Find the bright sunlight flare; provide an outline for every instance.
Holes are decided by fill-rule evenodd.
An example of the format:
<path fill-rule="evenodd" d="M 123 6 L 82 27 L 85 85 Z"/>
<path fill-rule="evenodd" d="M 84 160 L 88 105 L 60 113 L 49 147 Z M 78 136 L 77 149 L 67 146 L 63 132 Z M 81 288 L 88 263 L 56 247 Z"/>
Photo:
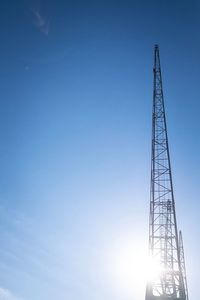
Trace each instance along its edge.
<path fill-rule="evenodd" d="M 140 296 L 144 294 L 145 288 L 147 281 L 152 281 L 156 279 L 161 273 L 161 269 L 158 261 L 150 259 L 148 255 L 147 246 L 145 242 L 138 239 L 137 242 L 127 238 L 123 238 L 118 241 L 113 250 L 112 257 L 112 276 L 114 283 L 115 287 L 123 292 L 134 293 L 140 294 Z"/>

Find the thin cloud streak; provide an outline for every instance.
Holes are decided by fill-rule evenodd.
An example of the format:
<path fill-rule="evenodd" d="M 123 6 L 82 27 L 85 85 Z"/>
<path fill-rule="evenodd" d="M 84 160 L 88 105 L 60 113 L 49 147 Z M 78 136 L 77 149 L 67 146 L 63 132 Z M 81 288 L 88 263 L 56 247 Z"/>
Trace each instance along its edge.
<path fill-rule="evenodd" d="M 35 1 L 28 0 L 26 3 L 27 8 L 29 12 L 29 17 L 31 20 L 32 25 L 38 30 L 45 35 L 48 36 L 50 32 L 51 19 L 47 13 L 45 14 L 43 11 L 40 1 Z M 45 10 L 46 12 L 46 9 Z"/>
<path fill-rule="evenodd" d="M 12 265 L 13 260 L 18 266 L 17 272 L 29 277 L 29 280 L 41 280 L 48 281 L 50 284 L 55 283 L 64 293 L 67 283 L 71 285 L 79 286 L 84 289 L 88 288 L 86 283 L 81 278 L 77 278 L 69 272 L 67 271 L 69 267 L 68 261 L 65 261 L 65 256 L 60 255 L 61 253 L 56 249 L 48 248 L 52 241 L 46 241 L 47 245 L 38 233 L 33 220 L 26 217 L 16 211 L 12 211 L 8 210 L 2 206 L 0 206 L 0 217 L 8 224 L 10 224 L 10 229 L 5 231 L 4 227 L 1 237 L 7 241 L 13 250 L 10 250 L 6 247 L 0 251 L 3 256 L 8 258 L 8 263 L 4 263 L 0 262 L 0 269 L 7 268 L 12 274 L 15 273 L 15 269 Z M 21 298 L 14 297 L 9 291 L 2 289 L 0 292 L 0 300 L 21 300 Z M 30 269 L 24 269 L 24 261 L 29 268 Z M 55 241 L 61 243 L 56 238 L 57 234 L 54 235 Z M 70 266 L 71 270 L 74 265 L 73 263 Z M 76 261 L 75 256 L 71 259 Z M 19 234 L 16 236 L 16 231 Z"/>
<path fill-rule="evenodd" d="M 3 300 L 22 300 L 24 299 L 20 298 L 12 293 L 10 290 L 0 287 L 0 299 Z"/>
<path fill-rule="evenodd" d="M 42 15 L 39 9 L 37 10 L 32 9 L 31 11 L 32 11 L 34 19 L 34 21 L 33 21 L 36 28 L 40 30 L 40 31 L 46 35 L 49 35 L 50 29 L 50 18 L 48 18 Z"/>

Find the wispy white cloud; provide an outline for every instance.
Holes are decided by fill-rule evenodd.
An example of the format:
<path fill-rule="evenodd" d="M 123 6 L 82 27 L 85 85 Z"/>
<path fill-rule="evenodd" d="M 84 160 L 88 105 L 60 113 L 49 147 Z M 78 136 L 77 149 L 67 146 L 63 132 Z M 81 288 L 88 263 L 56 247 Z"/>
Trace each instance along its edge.
<path fill-rule="evenodd" d="M 22 300 L 22 298 L 20 298 L 12 293 L 10 290 L 0 287 L 0 299 L 3 300 Z"/>
<path fill-rule="evenodd" d="M 30 287 L 33 280 L 40 287 L 42 281 L 46 282 L 49 289 L 56 293 L 62 294 L 67 292 L 67 289 L 76 288 L 87 292 L 88 289 L 92 290 L 88 282 L 84 279 L 82 274 L 79 274 L 79 268 L 84 270 L 85 266 L 85 261 L 83 268 L 79 266 L 82 265 L 80 254 L 76 243 L 74 244 L 70 238 L 56 230 L 52 232 L 43 227 L 41 222 L 38 226 L 38 221 L 14 209 L 3 207 L 5 206 L 0 205 L 0 218 L 3 224 L 0 224 L 0 240 L 4 246 L 0 250 L 0 256 L 4 258 L 0 260 L 0 268 L 2 273 L 9 274 L 9 277 L 17 278 L 26 282 L 30 282 Z M 24 300 L 10 291 L 0 287 L 0 300 Z M 98 299 L 98 297 L 93 298 Z"/>
<path fill-rule="evenodd" d="M 28 10 L 31 15 L 30 17 L 34 26 L 35 27 L 41 32 L 45 35 L 49 35 L 51 21 L 49 16 L 45 8 L 45 13 L 44 10 L 44 6 L 42 10 L 42 4 L 40 0 L 28 0 L 26 1 Z"/>
<path fill-rule="evenodd" d="M 42 15 L 40 11 L 41 10 L 32 10 L 33 15 L 34 19 L 34 24 L 40 31 L 46 35 L 48 35 L 50 31 L 50 18 L 48 18 Z"/>

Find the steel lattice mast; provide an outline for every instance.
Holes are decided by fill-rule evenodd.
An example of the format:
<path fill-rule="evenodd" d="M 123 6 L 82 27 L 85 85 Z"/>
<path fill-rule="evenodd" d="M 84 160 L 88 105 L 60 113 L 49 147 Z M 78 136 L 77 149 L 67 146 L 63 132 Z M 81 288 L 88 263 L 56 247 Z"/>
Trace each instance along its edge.
<path fill-rule="evenodd" d="M 182 233 L 180 230 L 179 235 L 179 249 L 180 257 L 180 261 L 182 276 L 183 283 L 182 284 L 184 285 L 185 291 L 185 299 L 188 300 L 188 289 L 187 284 L 186 271 L 185 264 L 184 249 L 183 242 Z"/>
<path fill-rule="evenodd" d="M 153 277 L 148 279 L 146 291 L 146 300 L 155 300 L 153 299 L 168 300 L 173 299 L 188 300 L 187 292 L 184 257 L 183 252 L 182 235 L 179 244 L 179 241 L 176 218 L 175 206 L 172 177 L 168 141 L 166 120 L 164 102 L 161 70 L 159 52 L 159 48 L 156 44 L 154 52 L 154 82 L 153 103 L 152 126 L 152 147 L 151 170 L 151 184 L 150 207 L 149 242 L 149 253 L 153 268 L 155 268 Z"/>

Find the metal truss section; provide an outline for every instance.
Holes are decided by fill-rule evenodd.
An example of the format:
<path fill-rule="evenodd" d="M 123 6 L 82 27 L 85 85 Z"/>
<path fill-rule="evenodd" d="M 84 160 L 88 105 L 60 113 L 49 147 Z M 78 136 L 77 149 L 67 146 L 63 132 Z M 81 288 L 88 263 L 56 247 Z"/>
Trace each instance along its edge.
<path fill-rule="evenodd" d="M 179 299 L 186 300 L 184 286 L 182 283 L 182 278 L 181 265 L 179 253 L 179 244 L 175 208 L 170 160 L 165 112 L 163 92 L 161 70 L 159 52 L 159 48 L 156 44 L 154 54 L 154 81 L 153 102 L 152 125 L 152 147 L 151 170 L 151 182 L 150 205 L 149 245 L 150 259 L 157 265 L 158 271 L 154 278 L 149 279 L 146 292 L 146 300 L 157 299 Z"/>
<path fill-rule="evenodd" d="M 182 286 L 183 293 L 184 291 L 183 298 L 184 296 L 186 300 L 189 300 L 188 295 L 188 289 L 186 273 L 185 261 L 184 250 L 182 234 L 181 230 L 179 233 L 179 250 L 180 260 L 182 276 L 182 282 L 183 288 Z"/>

